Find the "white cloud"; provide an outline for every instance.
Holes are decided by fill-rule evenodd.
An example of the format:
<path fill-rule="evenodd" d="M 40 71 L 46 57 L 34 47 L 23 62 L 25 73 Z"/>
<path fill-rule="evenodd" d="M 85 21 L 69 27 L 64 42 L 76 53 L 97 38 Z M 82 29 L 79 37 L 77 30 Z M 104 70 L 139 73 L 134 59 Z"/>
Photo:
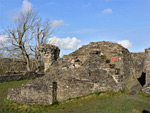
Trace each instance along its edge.
<path fill-rule="evenodd" d="M 52 21 L 51 26 L 54 27 L 62 27 L 66 26 L 66 23 L 65 25 L 63 20 L 54 20 L 56 21 Z"/>
<path fill-rule="evenodd" d="M 21 12 L 22 12 L 26 13 L 31 11 L 32 9 L 32 5 L 28 0 L 24 0 L 22 4 L 22 7 Z"/>
<path fill-rule="evenodd" d="M 32 5 L 29 1 L 28 3 L 28 0 L 23 0 L 22 4 L 22 8 L 17 12 L 13 14 L 12 15 L 11 19 L 13 20 L 11 21 L 17 21 L 18 19 L 21 15 L 32 11 Z"/>
<path fill-rule="evenodd" d="M 145 52 L 145 48 L 141 49 L 140 48 L 140 52 Z"/>
<path fill-rule="evenodd" d="M 0 44 L 5 44 L 8 40 L 7 36 L 3 35 L 0 35 Z"/>
<path fill-rule="evenodd" d="M 111 13 L 113 12 L 112 9 L 108 8 L 109 9 L 105 9 L 101 12 L 104 14 Z"/>
<path fill-rule="evenodd" d="M 132 43 L 128 40 L 124 40 L 120 41 L 120 39 L 117 43 L 122 45 L 123 47 L 127 48 L 131 48 L 132 47 Z"/>
<path fill-rule="evenodd" d="M 64 38 L 60 39 L 62 38 L 53 37 L 49 39 L 47 43 L 50 44 L 58 46 L 59 48 L 66 49 L 70 50 L 69 49 L 71 50 L 73 49 L 77 49 L 82 46 L 79 44 L 82 42 L 75 37 L 71 38 L 70 37 Z"/>
<path fill-rule="evenodd" d="M 11 39 L 9 38 L 5 35 L 0 35 L 0 47 L 4 46 L 7 47 L 13 45 L 11 43 Z"/>

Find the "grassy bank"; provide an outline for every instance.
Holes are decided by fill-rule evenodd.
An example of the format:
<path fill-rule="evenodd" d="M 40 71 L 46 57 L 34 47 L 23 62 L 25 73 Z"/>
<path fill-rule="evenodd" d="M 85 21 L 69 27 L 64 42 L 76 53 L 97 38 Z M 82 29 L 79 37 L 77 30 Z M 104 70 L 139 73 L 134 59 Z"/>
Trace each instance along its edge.
<path fill-rule="evenodd" d="M 58 103 L 53 104 L 55 105 L 42 105 L 18 104 L 10 101 L 6 99 L 7 95 L 7 92 L 8 88 L 12 88 L 20 86 L 23 83 L 28 82 L 28 80 L 25 80 L 21 81 L 16 81 L 10 82 L 0 83 L 0 113 L 141 113 L 141 111 L 145 108 L 150 107 L 150 97 L 142 94 L 134 95 L 135 96 L 128 95 L 125 93 L 120 93 L 122 92 L 117 93 L 111 92 L 98 93 L 92 94 L 82 97 L 73 99 L 69 99 L 65 101 Z"/>

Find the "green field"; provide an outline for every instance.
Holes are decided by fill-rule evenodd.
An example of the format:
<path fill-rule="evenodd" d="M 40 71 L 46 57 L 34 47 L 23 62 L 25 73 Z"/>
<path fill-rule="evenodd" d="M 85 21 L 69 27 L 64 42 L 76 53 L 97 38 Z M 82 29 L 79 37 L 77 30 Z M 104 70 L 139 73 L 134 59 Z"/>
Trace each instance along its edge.
<path fill-rule="evenodd" d="M 141 111 L 145 108 L 146 108 L 150 107 L 150 98 L 148 95 L 144 95 L 140 93 L 136 95 L 128 95 L 127 93 L 123 92 L 116 93 L 112 92 L 105 92 L 92 94 L 82 97 L 73 99 L 69 99 L 65 101 L 58 103 L 53 104 L 55 105 L 42 105 L 18 104 L 10 101 L 6 99 L 7 95 L 7 92 L 8 88 L 12 88 L 20 86 L 23 83 L 25 83 L 29 81 L 30 80 L 24 80 L 22 81 L 16 81 L 0 83 L 0 113 L 141 113 Z"/>

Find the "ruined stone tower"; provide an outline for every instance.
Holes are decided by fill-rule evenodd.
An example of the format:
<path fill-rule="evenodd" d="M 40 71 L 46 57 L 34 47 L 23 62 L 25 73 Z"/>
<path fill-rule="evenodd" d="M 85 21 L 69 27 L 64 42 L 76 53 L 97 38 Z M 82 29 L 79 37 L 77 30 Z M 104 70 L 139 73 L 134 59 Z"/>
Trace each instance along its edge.
<path fill-rule="evenodd" d="M 39 46 L 39 50 L 43 58 L 44 64 L 44 71 L 46 72 L 47 69 L 51 67 L 49 66 L 53 66 L 52 65 L 59 57 L 60 49 L 56 46 L 47 44 L 43 44 Z"/>

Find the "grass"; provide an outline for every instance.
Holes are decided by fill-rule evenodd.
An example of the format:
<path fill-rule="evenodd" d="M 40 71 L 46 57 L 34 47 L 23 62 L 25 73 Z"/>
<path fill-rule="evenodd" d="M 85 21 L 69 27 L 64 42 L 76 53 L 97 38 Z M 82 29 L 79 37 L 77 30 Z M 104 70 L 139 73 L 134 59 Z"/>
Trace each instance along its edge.
<path fill-rule="evenodd" d="M 102 92 L 90 94 L 86 96 L 80 97 L 78 97 L 74 99 L 69 99 L 62 102 L 57 102 L 52 105 L 40 105 L 22 104 L 18 104 L 14 102 L 10 101 L 6 99 L 7 95 L 7 92 L 8 88 L 14 88 L 19 86 L 23 83 L 29 82 L 27 81 L 29 80 L 24 80 L 22 81 L 16 81 L 0 83 L 0 113 L 141 113 L 142 110 L 146 108 L 150 107 L 150 97 L 149 95 L 145 95 L 140 92 L 138 95 L 130 95 L 126 94 L 126 91 L 124 91 L 116 93 L 111 91 L 107 92 Z"/>

